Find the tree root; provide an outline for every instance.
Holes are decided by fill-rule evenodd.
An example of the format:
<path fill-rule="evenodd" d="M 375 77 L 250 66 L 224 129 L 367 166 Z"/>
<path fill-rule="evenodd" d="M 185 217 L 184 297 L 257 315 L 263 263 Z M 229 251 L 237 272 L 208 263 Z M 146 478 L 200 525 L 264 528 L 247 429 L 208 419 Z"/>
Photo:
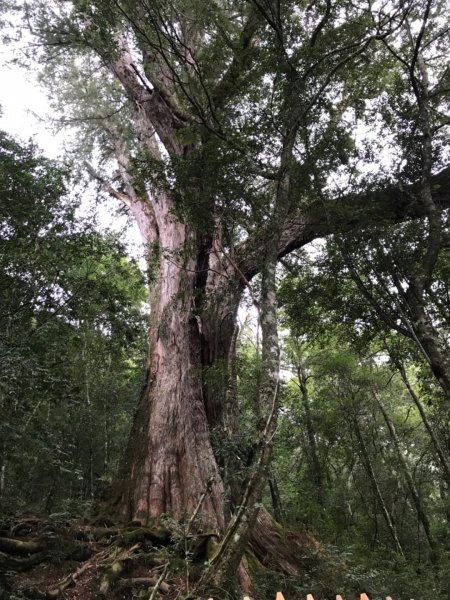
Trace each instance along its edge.
<path fill-rule="evenodd" d="M 25 556 L 39 552 L 45 549 L 46 545 L 42 540 L 28 540 L 26 541 L 12 538 L 0 537 L 0 551 L 10 554 L 19 555 L 25 555 Z"/>
<path fill-rule="evenodd" d="M 84 563 L 78 570 L 66 577 L 60 582 L 59 582 L 55 588 L 44 592 L 35 587 L 29 588 L 23 588 L 20 590 L 22 594 L 31 599 L 36 600 L 45 600 L 60 597 L 63 592 L 70 587 L 76 584 L 77 579 L 86 571 L 93 566 L 89 563 Z"/>
<path fill-rule="evenodd" d="M 265 509 L 260 509 L 255 524 L 250 534 L 249 545 L 254 555 L 263 566 L 287 575 L 296 576 L 308 568 L 308 558 L 317 561 L 324 557 L 324 551 L 319 542 L 309 533 L 290 530 L 277 523 Z"/>
<path fill-rule="evenodd" d="M 162 527 L 143 527 L 139 525 L 124 527 L 98 527 L 94 528 L 88 527 L 81 528 L 77 530 L 76 535 L 77 539 L 87 541 L 96 541 L 107 540 L 111 541 L 120 540 L 125 545 L 132 543 L 148 541 L 155 545 L 161 546 L 169 544 L 171 540 L 171 536 L 170 531 Z"/>
<path fill-rule="evenodd" d="M 130 559 L 136 551 L 140 548 L 140 544 L 134 544 L 131 548 L 117 552 L 119 547 L 115 548 L 110 557 L 108 557 L 102 561 L 103 567 L 108 567 L 102 578 L 99 591 L 101 595 L 106 596 L 110 591 L 111 587 L 120 576 L 124 569 L 126 561 Z"/>
<path fill-rule="evenodd" d="M 48 559 L 48 553 L 44 552 L 38 552 L 26 557 L 21 557 L 11 556 L 3 552 L 0 552 L 0 569 L 3 571 L 16 571 L 21 572 L 26 571 Z"/>
<path fill-rule="evenodd" d="M 154 577 L 144 577 L 124 578 L 120 578 L 117 582 L 116 586 L 118 591 L 120 591 L 131 588 L 144 587 L 154 587 L 158 581 L 158 577 L 152 576 Z M 158 590 L 165 594 L 166 594 L 170 591 L 171 587 L 170 585 L 163 581 L 159 582 Z"/>
<path fill-rule="evenodd" d="M 61 597 L 73 598 L 128 598 L 137 592 L 152 600 L 184 591 L 202 595 L 213 582 L 208 579 L 208 572 L 203 566 L 217 545 L 216 535 L 208 533 L 192 534 L 188 531 L 183 539 L 177 529 L 171 535 L 168 530 L 157 527 L 143 527 L 137 524 L 124 527 L 92 527 L 85 525 L 75 525 L 72 529 L 63 531 L 59 537 L 46 539 L 42 527 L 32 533 L 36 536 L 31 539 L 0 538 L 0 548 L 9 549 L 9 553 L 0 551 L 0 570 L 16 572 L 6 578 L 6 584 L 26 597 L 35 600 L 49 600 Z M 316 561 L 323 553 L 319 543 L 310 535 L 287 530 L 275 522 L 270 515 L 261 509 L 239 568 L 240 589 L 248 593 L 257 592 L 259 588 L 254 587 L 266 570 L 294 577 L 308 570 L 308 557 Z M 90 553 L 76 570 L 61 572 L 65 559 L 74 558 L 74 550 L 87 547 Z M 46 561 L 50 564 L 24 575 L 19 575 Z M 30 551 L 44 548 L 38 552 Z M 37 536 L 43 531 L 42 538 Z"/>

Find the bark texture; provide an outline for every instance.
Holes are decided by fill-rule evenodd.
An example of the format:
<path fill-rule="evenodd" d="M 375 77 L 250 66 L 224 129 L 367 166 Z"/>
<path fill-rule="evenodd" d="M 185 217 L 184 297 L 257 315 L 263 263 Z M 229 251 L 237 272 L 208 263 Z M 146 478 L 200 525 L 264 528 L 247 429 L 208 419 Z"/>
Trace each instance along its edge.
<path fill-rule="evenodd" d="M 200 511 L 205 527 L 221 529 L 224 523 L 222 505 L 223 487 L 209 437 L 209 427 L 203 392 L 202 371 L 202 344 L 201 319 L 196 316 L 197 268 L 198 254 L 189 249 L 199 247 L 195 235 L 187 226 L 179 223 L 171 212 L 169 199 L 160 194 L 157 206 L 157 219 L 159 226 L 160 259 L 159 270 L 152 294 L 149 339 L 148 381 L 137 410 L 130 438 L 120 500 L 121 512 L 126 518 L 145 521 L 168 512 L 178 518 L 185 512 L 193 513 L 203 493 L 210 488 L 210 492 L 204 501 Z"/>

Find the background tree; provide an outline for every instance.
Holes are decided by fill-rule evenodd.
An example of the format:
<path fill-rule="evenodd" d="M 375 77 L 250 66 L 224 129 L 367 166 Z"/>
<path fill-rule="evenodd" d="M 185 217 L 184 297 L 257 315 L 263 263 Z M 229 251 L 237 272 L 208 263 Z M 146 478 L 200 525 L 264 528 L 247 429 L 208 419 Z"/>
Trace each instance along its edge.
<path fill-rule="evenodd" d="M 137 266 L 126 257 L 124 248 L 113 235 L 100 235 L 80 219 L 74 220 L 75 202 L 65 194 L 69 176 L 57 164 L 42 157 L 33 145 L 21 145 L 2 132 L 0 140 L 0 232 L 1 290 L 0 343 L 2 362 L 0 394 L 1 428 L 1 493 L 3 510 L 18 506 L 39 508 L 48 512 L 92 499 L 102 477 L 108 478 L 115 474 L 133 407 L 132 398 L 138 393 L 146 342 L 141 333 L 145 320 L 142 303 L 146 296 L 142 276 Z"/>

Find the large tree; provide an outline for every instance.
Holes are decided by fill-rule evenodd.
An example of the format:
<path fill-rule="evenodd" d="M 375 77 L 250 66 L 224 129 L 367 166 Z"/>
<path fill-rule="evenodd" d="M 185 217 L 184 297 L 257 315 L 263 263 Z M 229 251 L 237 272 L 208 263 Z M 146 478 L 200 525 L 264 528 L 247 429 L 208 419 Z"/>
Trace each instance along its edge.
<path fill-rule="evenodd" d="M 31 2 L 28 7 L 29 22 L 53 61 L 51 89 L 66 100 L 64 120 L 79 126 L 100 164 L 88 168 L 108 193 L 122 200 L 137 219 L 146 248 L 151 272 L 148 379 L 138 407 L 126 455 L 117 507 L 124 518 L 145 521 L 168 512 L 177 516 L 194 512 L 200 503 L 204 530 L 221 532 L 229 520 L 226 539 L 244 539 L 257 518 L 260 524 L 268 515 L 253 508 L 261 495 L 276 421 L 279 356 L 275 289 L 277 260 L 319 236 L 355 230 L 363 223 L 421 217 L 429 242 L 423 258 L 419 285 L 429 285 L 439 241 L 440 215 L 448 200 L 449 171 L 445 169 L 446 90 L 449 72 L 441 57 L 447 47 L 444 3 L 425 0 L 393 3 L 354 1 L 297 2 L 264 0 L 207 2 L 203 1 L 81 0 L 59 5 Z M 262 366 L 258 389 L 261 420 L 254 440 L 253 465 L 241 498 L 232 483 L 233 462 L 224 456 L 217 460 L 210 435 L 217 427 L 232 438 L 238 426 L 232 364 L 236 316 L 241 296 L 246 289 L 257 308 L 262 330 Z M 112 157 L 116 162 L 116 172 L 109 176 L 106 163 Z M 216 556 L 226 556 L 224 543 Z M 233 565 L 239 552 L 226 560 Z M 223 498 L 232 496 L 226 508 Z"/>

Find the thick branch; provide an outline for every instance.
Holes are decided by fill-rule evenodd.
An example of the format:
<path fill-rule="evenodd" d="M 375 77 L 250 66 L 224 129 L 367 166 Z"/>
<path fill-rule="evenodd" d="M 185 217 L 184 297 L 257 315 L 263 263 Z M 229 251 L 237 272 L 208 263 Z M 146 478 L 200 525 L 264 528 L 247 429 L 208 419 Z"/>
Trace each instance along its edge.
<path fill-rule="evenodd" d="M 308 207 L 286 219 L 279 245 L 279 259 L 294 250 L 304 246 L 315 239 L 338 233 L 354 232 L 361 228 L 377 224 L 394 224 L 406 219 L 425 217 L 427 211 L 419 199 L 420 190 L 419 185 L 401 190 L 397 186 L 389 185 L 385 188 L 358 194 L 352 194 L 330 201 L 326 204 L 320 200 L 314 199 Z M 249 281 L 261 270 L 261 248 L 268 235 L 266 228 L 261 228 L 258 232 L 243 243 L 236 251 L 236 261 L 241 271 Z M 434 202 L 441 210 L 450 207 L 450 165 L 431 178 L 431 183 Z"/>
<path fill-rule="evenodd" d="M 169 154 L 176 155 L 182 155 L 183 147 L 175 135 L 176 131 L 182 128 L 185 124 L 179 115 L 175 114 L 166 101 L 163 94 L 155 88 L 146 85 L 144 80 L 133 61 L 131 53 L 123 36 L 119 40 L 120 53 L 109 65 L 110 69 L 123 86 L 129 98 L 136 106 L 138 110 L 143 110 L 154 128 Z"/>

